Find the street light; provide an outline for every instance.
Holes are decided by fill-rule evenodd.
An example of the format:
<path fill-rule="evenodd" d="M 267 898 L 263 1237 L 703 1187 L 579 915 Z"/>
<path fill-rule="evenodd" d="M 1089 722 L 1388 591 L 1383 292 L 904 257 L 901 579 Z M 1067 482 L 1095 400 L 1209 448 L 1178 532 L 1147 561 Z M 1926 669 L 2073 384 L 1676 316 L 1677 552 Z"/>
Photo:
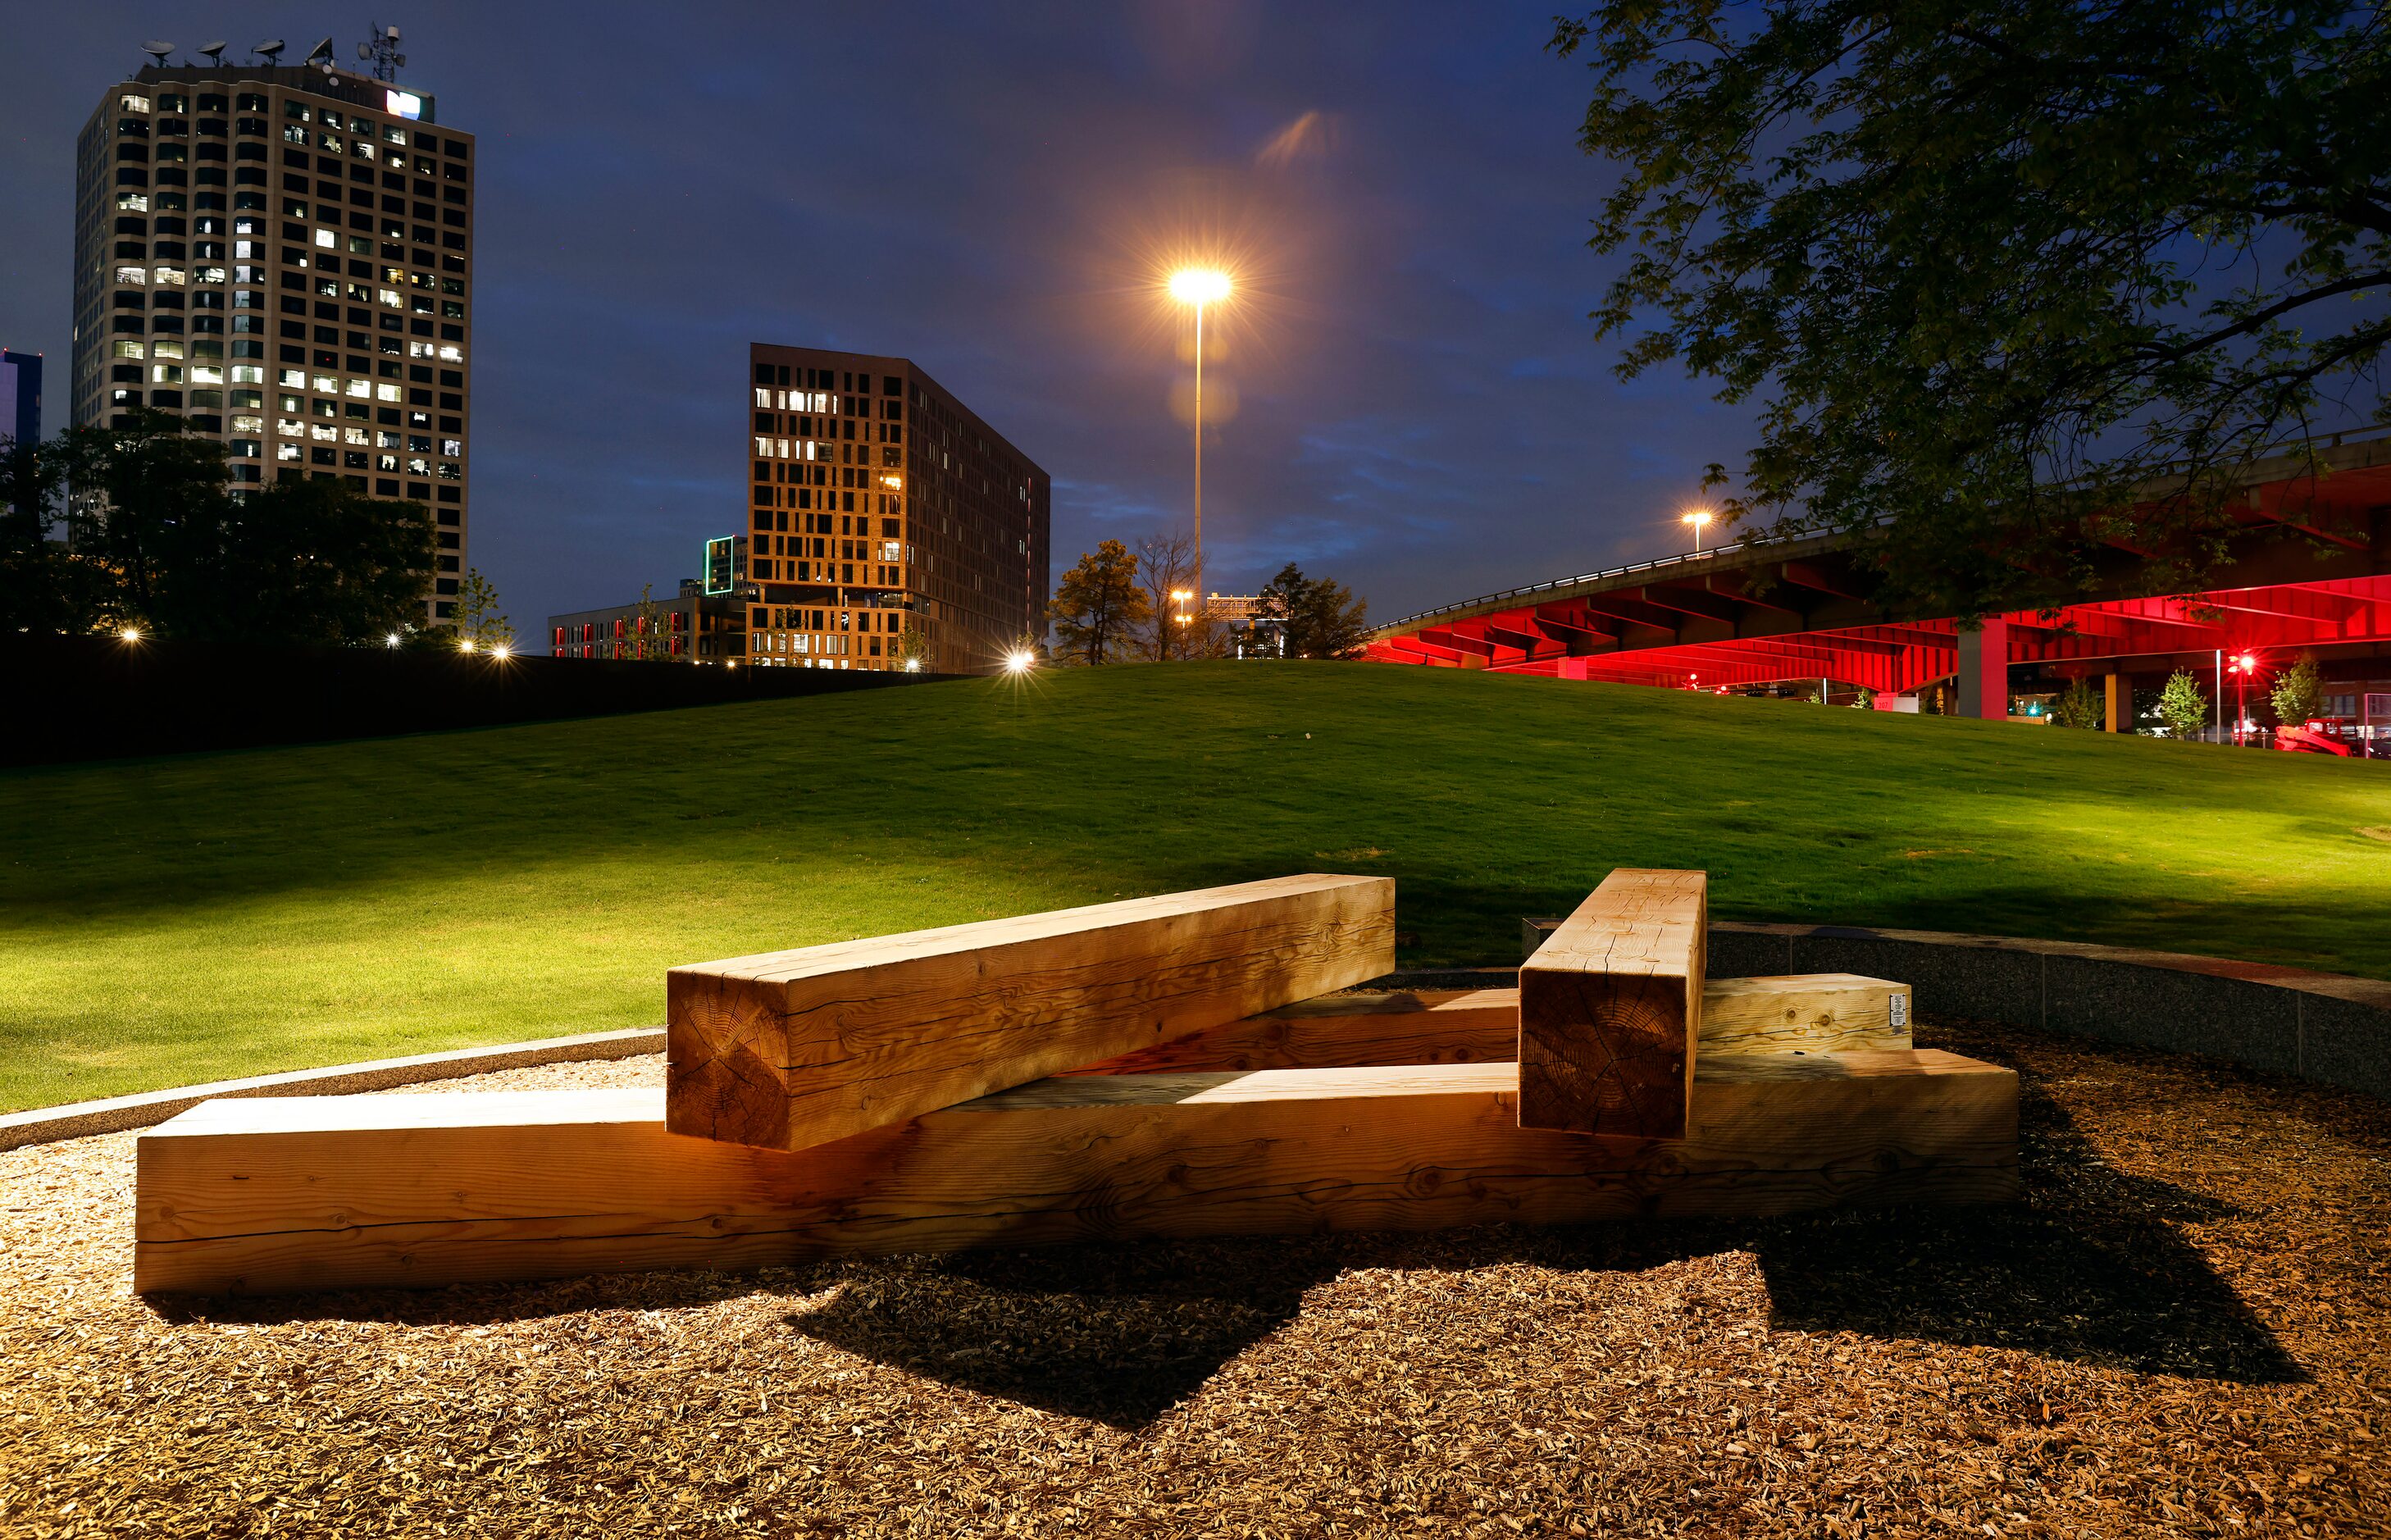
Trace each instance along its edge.
<path fill-rule="evenodd" d="M 1203 325 L 1205 306 L 1226 300 L 1233 287 L 1228 275 L 1215 268 L 1184 268 L 1171 274 L 1168 288 L 1174 301 L 1194 306 L 1196 351 L 1195 398 L 1194 530 L 1196 552 L 1196 581 L 1200 589 L 1203 574 L 1203 551 L 1201 524 L 1201 488 Z"/>
<path fill-rule="evenodd" d="M 2237 746 L 2242 744 L 2248 718 L 2246 715 L 2246 694 L 2247 685 L 2256 666 L 2256 659 L 2253 654 L 2243 652 L 2233 659 L 2229 669 L 2237 679 L 2237 718 L 2233 731 L 2233 742 Z"/>
<path fill-rule="evenodd" d="M 1694 553 L 1698 555 L 1702 551 L 1701 541 L 1703 528 L 1713 519 L 1713 515 L 1709 510 L 1697 510 L 1682 515 L 1681 522 L 1692 527 L 1694 534 Z"/>

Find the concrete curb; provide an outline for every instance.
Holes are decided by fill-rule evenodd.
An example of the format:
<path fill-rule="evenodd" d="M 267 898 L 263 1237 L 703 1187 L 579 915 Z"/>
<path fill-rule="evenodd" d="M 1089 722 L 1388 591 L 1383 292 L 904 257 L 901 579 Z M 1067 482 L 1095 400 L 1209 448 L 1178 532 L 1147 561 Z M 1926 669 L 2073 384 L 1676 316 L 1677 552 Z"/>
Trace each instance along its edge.
<path fill-rule="evenodd" d="M 2074 942 L 1853 926 L 1719 922 L 1710 927 L 1710 968 L 1720 977 L 1846 971 L 1911 983 L 1919 1015 L 1966 1017 L 2113 1042 L 2205 1055 L 2312 1081 L 2391 1098 L 2391 982 L 2247 962 Z M 1531 951 L 1558 921 L 1523 921 L 1523 942 Z"/>
<path fill-rule="evenodd" d="M 613 1059 L 665 1051 L 666 1030 L 662 1027 L 609 1031 L 403 1057 L 235 1080 L 0 1115 L 0 1150 L 156 1125 L 203 1101 L 227 1097 L 345 1094 L 558 1062 Z"/>

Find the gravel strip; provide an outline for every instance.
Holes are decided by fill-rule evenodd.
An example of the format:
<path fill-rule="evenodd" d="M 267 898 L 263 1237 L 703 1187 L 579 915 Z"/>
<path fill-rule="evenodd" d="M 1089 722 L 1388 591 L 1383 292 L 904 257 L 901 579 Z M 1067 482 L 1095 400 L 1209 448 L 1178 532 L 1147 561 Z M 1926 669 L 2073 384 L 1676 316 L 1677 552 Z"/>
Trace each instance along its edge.
<path fill-rule="evenodd" d="M 2391 1532 L 2391 1106 L 2218 1066 L 2003 1031 L 1942 1028 L 1924 1040 L 2017 1066 L 2026 1075 L 2026 1202 L 2014 1210 L 1826 1215 L 1790 1220 L 1194 1244 L 838 1263 L 743 1275 L 636 1275 L 539 1285 L 152 1305 L 129 1295 L 133 1133 L 0 1153 L 0 1534 L 14 1535 L 1398 1535 L 2384 1534 Z M 654 1057 L 525 1069 L 386 1094 L 654 1083 Z"/>

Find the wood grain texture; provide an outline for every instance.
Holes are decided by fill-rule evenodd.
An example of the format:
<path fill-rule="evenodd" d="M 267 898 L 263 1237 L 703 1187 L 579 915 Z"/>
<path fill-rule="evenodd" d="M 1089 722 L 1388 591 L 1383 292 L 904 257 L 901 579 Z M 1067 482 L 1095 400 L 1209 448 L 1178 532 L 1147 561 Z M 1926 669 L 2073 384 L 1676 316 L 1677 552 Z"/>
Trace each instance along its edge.
<path fill-rule="evenodd" d="M 1912 1047 L 1913 1000 L 1906 983 L 1848 974 L 1815 974 L 1706 979 L 1703 990 L 1697 1051 L 1699 1056 L 1796 1051 L 1821 1053 L 1898 1050 Z"/>
<path fill-rule="evenodd" d="M 2016 1190 L 2016 1079 L 2008 1069 L 1930 1052 L 1722 1058 L 1703 1066 L 1683 1141 L 1600 1138 L 1519 1127 L 1515 1067 L 1506 1063 L 1048 1080 L 804 1151 L 776 1151 L 668 1133 L 661 1092 L 644 1091 L 211 1102 L 140 1137 L 135 1286 L 143 1291 L 275 1292 L 378 1285 L 429 1286 L 664 1268 L 742 1268 L 834 1256 L 1159 1237 L 1437 1228 L 1499 1222 L 1569 1223 L 1652 1215 L 1756 1215 L 1849 1203 L 2006 1201 Z"/>
<path fill-rule="evenodd" d="M 1704 986 L 1707 879 L 1702 872 L 1616 869 L 1519 969 L 1519 1113 L 1523 1127 L 1650 1138 L 1676 1138 L 1687 1130 Z"/>
<path fill-rule="evenodd" d="M 1064 1072 L 1071 1076 L 1162 1073 L 1186 1069 L 1222 1070 L 1512 1061 L 1519 1045 L 1519 990 L 1514 988 L 1465 990 L 1359 991 L 1307 1001 Z M 1697 1055 L 1906 1049 L 1912 1045 L 1908 985 L 1843 973 L 1705 979 Z M 1895 997 L 1903 1003 L 1893 1026 Z"/>
<path fill-rule="evenodd" d="M 1309 874 L 679 967 L 667 973 L 667 1125 L 675 1133 L 793 1150 L 881 1127 L 989 1093 L 1354 984 L 1392 971 L 1394 884 L 1389 878 Z"/>

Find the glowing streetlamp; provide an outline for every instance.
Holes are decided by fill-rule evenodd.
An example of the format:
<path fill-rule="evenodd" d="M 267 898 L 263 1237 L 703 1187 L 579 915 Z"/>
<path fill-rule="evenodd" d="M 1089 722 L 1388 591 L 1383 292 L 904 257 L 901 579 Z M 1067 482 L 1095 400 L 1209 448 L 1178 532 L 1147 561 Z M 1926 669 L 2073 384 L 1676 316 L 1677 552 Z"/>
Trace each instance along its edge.
<path fill-rule="evenodd" d="M 1173 300 L 1194 306 L 1196 348 L 1195 403 L 1194 522 L 1196 585 L 1200 588 L 1203 573 L 1203 552 L 1201 521 L 1201 489 L 1203 325 L 1205 306 L 1226 300 L 1233 287 L 1227 274 L 1214 268 L 1183 268 L 1172 274 L 1168 286 Z"/>
<path fill-rule="evenodd" d="M 1701 552 L 1702 533 L 1707 524 L 1715 517 L 1709 510 L 1696 510 L 1682 515 L 1681 522 L 1692 527 L 1694 534 L 1694 553 L 1698 555 Z"/>
<path fill-rule="evenodd" d="M 2233 742 L 2238 745 L 2242 744 L 2248 720 L 2246 713 L 2246 692 L 2248 683 L 2257 666 L 2255 654 L 2246 652 L 2234 657 L 2228 669 L 2235 676 L 2237 682 L 2237 718 L 2233 731 Z"/>

